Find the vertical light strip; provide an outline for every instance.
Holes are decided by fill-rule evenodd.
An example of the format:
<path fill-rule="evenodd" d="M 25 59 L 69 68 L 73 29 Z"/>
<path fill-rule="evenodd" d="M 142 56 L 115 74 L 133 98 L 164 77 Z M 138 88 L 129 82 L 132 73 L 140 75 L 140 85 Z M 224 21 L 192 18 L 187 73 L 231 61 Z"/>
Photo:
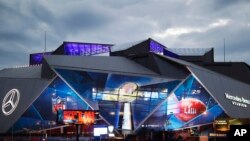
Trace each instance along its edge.
<path fill-rule="evenodd" d="M 124 103 L 123 119 L 122 128 L 123 129 L 128 130 L 132 130 L 132 126 L 131 113 L 131 109 L 129 101 L 128 103 Z"/>

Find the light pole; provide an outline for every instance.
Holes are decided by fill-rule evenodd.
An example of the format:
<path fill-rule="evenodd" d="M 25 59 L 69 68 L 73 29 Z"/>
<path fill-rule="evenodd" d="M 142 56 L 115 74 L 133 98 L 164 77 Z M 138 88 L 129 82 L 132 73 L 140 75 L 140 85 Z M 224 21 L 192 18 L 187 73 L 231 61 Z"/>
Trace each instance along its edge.
<path fill-rule="evenodd" d="M 217 136 L 216 133 L 216 128 L 215 130 L 216 126 L 216 122 L 215 118 L 216 119 L 214 114 L 213 118 L 214 118 L 213 122 L 214 120 L 214 130 L 215 136 L 214 141 L 216 141 Z"/>
<path fill-rule="evenodd" d="M 12 141 L 13 141 L 13 132 L 14 124 L 12 127 L 12 137 L 11 135 Z"/>
<path fill-rule="evenodd" d="M 165 127 L 164 128 L 167 132 L 169 135 L 169 126 L 171 123 L 170 124 L 170 119 L 173 114 L 173 112 L 170 112 L 169 116 L 168 114 L 167 116 L 167 112 L 165 116 L 166 116 Z M 165 134 L 163 131 L 163 140 L 165 140 Z M 168 136 L 167 137 L 168 139 Z"/>
<path fill-rule="evenodd" d="M 108 128 L 108 134 L 109 138 L 115 137 L 114 136 L 114 132 L 113 134 L 114 128 L 114 126 L 113 125 L 109 125 Z"/>

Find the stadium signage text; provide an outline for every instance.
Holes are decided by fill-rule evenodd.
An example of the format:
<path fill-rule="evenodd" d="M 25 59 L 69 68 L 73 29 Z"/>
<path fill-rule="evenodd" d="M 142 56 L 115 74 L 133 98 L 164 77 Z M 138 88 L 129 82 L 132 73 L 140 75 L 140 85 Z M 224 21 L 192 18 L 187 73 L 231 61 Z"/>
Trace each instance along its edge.
<path fill-rule="evenodd" d="M 243 98 L 245 97 L 240 97 L 232 95 L 228 94 L 230 93 L 225 93 L 225 97 L 230 100 L 231 100 L 231 101 L 233 105 L 246 108 L 248 104 L 249 106 L 250 104 L 250 100 Z"/>

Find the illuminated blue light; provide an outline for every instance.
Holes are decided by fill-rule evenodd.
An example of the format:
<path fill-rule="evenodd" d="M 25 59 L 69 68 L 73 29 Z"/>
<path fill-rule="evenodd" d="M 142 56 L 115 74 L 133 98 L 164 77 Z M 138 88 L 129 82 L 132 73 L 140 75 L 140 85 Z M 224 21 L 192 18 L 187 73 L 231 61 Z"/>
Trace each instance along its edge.
<path fill-rule="evenodd" d="M 112 45 L 97 44 L 83 43 L 65 43 L 64 46 L 64 51 L 65 55 L 69 55 L 84 56 L 92 55 L 97 54 L 105 53 L 110 52 L 110 48 Z"/>
<path fill-rule="evenodd" d="M 150 52 L 153 52 L 159 54 L 165 54 L 163 55 L 175 58 L 180 58 L 179 55 L 176 54 L 170 51 L 164 46 L 152 40 L 150 40 Z"/>
<path fill-rule="evenodd" d="M 150 40 L 150 52 L 159 53 L 159 54 L 163 53 L 163 49 L 166 48 L 164 46 L 152 40 Z"/>
<path fill-rule="evenodd" d="M 45 52 L 47 53 L 42 53 L 30 54 L 30 65 L 37 65 L 42 64 L 42 61 L 43 55 L 49 55 L 52 53 L 50 52 Z"/>
<path fill-rule="evenodd" d="M 163 52 L 164 55 L 167 56 L 175 58 L 180 58 L 180 56 L 166 49 L 164 49 Z"/>

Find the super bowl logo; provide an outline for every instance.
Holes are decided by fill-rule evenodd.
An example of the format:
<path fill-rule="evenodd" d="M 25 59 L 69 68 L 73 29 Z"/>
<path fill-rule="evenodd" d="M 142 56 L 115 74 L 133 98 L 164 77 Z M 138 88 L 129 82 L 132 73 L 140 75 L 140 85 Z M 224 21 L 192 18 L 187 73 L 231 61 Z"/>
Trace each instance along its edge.
<path fill-rule="evenodd" d="M 52 98 L 52 111 L 55 115 L 59 109 L 62 110 L 66 109 L 66 102 L 67 102 L 66 98 L 62 98 L 58 96 L 57 98 Z"/>
<path fill-rule="evenodd" d="M 206 105 L 201 101 L 197 99 L 191 98 L 185 98 L 187 99 L 182 99 L 179 103 L 178 107 L 179 107 L 180 112 L 175 114 L 179 119 L 185 122 L 189 121 L 194 118 L 203 113 L 206 111 Z"/>

